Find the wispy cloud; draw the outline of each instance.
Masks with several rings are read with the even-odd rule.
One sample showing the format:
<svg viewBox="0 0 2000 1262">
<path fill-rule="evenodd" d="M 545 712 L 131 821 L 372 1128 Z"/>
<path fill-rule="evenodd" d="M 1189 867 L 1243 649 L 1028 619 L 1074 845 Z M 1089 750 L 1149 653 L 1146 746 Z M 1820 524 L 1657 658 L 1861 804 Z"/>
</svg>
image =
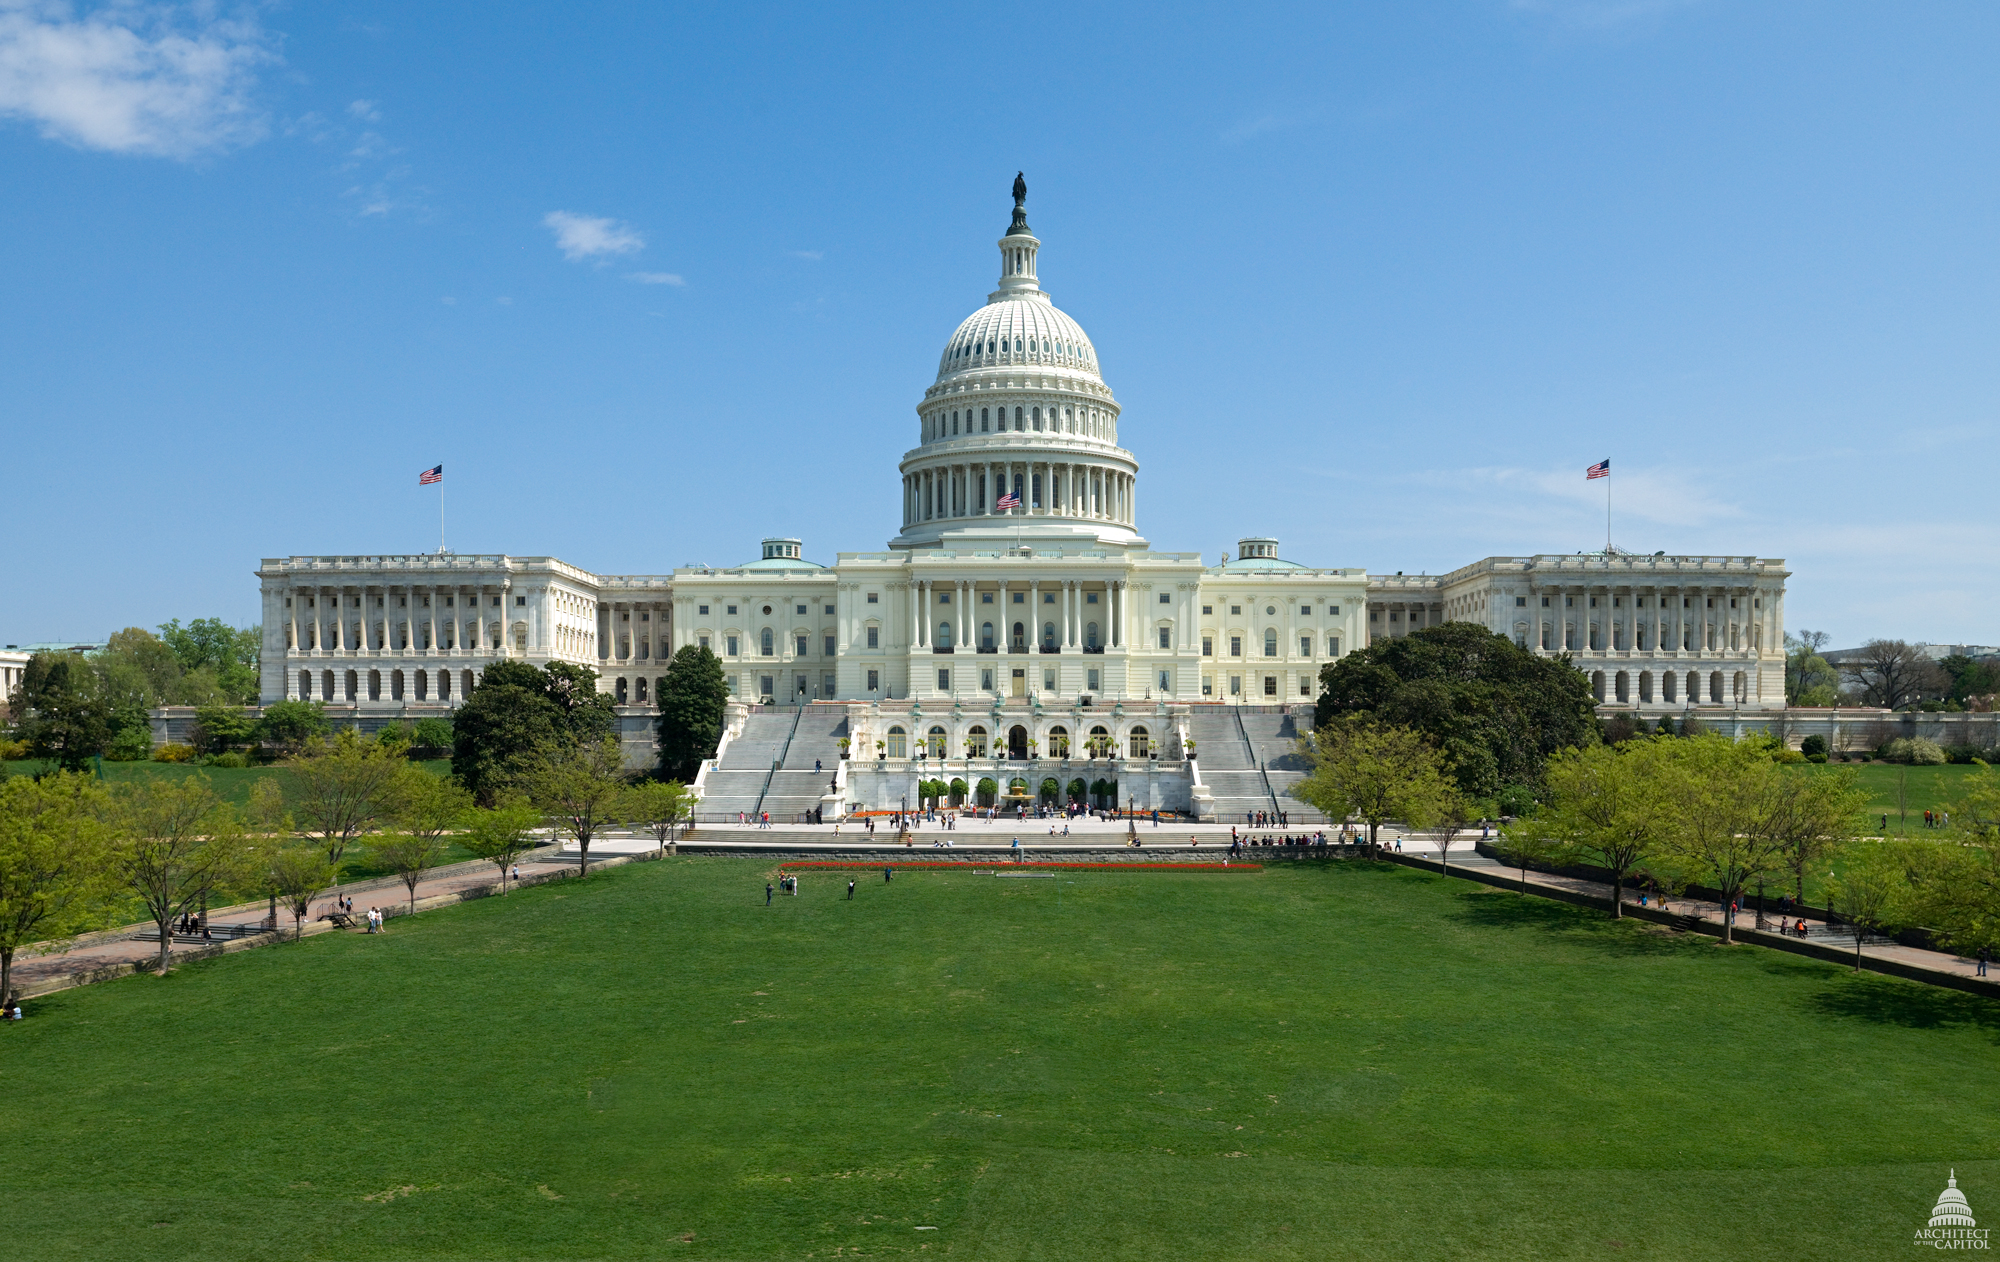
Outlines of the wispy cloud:
<svg viewBox="0 0 2000 1262">
<path fill-rule="evenodd" d="M 352 117 L 365 122 L 377 122 L 381 121 L 382 116 L 378 107 L 378 102 L 371 100 L 354 100 L 347 108 L 347 113 Z"/>
<path fill-rule="evenodd" d="M 823 250 L 795 250 L 788 253 L 793 257 L 810 261 L 821 261 L 825 255 Z"/>
<path fill-rule="evenodd" d="M 186 11 L 168 5 L 116 3 L 82 15 L 62 0 L 0 0 L 0 114 L 33 121 L 45 136 L 82 148 L 119 153 L 183 158 L 256 141 L 266 134 L 268 121 L 253 99 L 258 69 L 281 60 L 252 18 L 221 19 L 206 4 Z"/>
<path fill-rule="evenodd" d="M 634 253 L 644 248 L 644 238 L 636 229 L 609 218 L 588 216 L 566 211 L 554 211 L 545 215 L 542 222 L 554 233 L 557 246 L 568 260 L 577 261 L 604 256 Z"/>
<path fill-rule="evenodd" d="M 627 279 L 641 284 L 656 285 L 685 286 L 685 279 L 679 274 L 663 272 L 635 272 L 627 275 Z"/>
</svg>

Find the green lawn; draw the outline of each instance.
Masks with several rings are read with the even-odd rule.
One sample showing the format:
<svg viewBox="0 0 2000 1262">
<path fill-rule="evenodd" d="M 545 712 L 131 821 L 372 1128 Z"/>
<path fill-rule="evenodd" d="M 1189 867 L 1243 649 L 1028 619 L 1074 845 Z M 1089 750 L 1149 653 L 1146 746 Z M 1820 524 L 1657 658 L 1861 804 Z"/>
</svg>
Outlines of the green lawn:
<svg viewBox="0 0 2000 1262">
<path fill-rule="evenodd" d="M 1923 813 L 1926 809 L 1949 811 L 1967 787 L 1966 777 L 1982 773 L 1981 768 L 1970 765 L 1904 766 L 1882 763 L 1858 765 L 1859 785 L 1870 794 L 1870 804 L 1865 821 L 1867 832 L 1879 833 L 1883 814 L 1887 815 L 1891 835 L 1924 836 Z M 1907 805 L 1908 823 L 1899 818 L 1898 795 L 1898 778 L 1905 780 L 1904 799 Z"/>
<path fill-rule="evenodd" d="M 807 875 L 804 896 L 763 906 L 764 868 L 749 860 L 681 859 L 629 867 L 396 922 L 388 936 L 333 935 L 51 997 L 0 1034 L 0 1128 L 8 1258 L 821 1258 L 894 1254 L 972 1259 L 1477 1258 L 1827 1259 L 1902 1256 L 1953 1166 L 1977 1216 L 2000 1213 L 2000 1005 L 1745 947 L 1727 948 L 1407 869 L 1357 863 L 1229 876 L 1109 873 L 1020 880 L 909 872 L 887 887 L 864 872 L 852 903 L 840 877 Z"/>
<path fill-rule="evenodd" d="M 252 785 L 259 779 L 286 776 L 286 772 L 281 767 L 224 768 L 153 762 L 124 762 L 104 761 L 102 765 L 104 781 L 113 784 L 163 778 L 179 781 L 191 774 L 208 778 L 218 796 L 240 807 L 247 806 Z M 53 765 L 39 760 L 0 761 L 0 777 L 35 773 Z M 448 760 L 420 762 L 416 764 L 439 775 L 448 775 L 451 767 Z"/>
</svg>

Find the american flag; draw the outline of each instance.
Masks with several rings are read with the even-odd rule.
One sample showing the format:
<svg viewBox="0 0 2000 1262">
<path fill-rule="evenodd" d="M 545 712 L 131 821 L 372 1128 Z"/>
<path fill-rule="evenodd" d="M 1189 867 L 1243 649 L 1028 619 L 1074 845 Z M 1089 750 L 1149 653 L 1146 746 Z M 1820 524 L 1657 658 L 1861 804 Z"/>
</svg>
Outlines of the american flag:
<svg viewBox="0 0 2000 1262">
<path fill-rule="evenodd" d="M 1610 461 L 1607 459 L 1586 469 L 1586 480 L 1608 477 L 1610 473 Z"/>
<path fill-rule="evenodd" d="M 996 508 L 1002 511 L 1021 507 L 1021 498 L 1017 493 L 1009 492 L 1000 497 L 997 502 Z"/>
<path fill-rule="evenodd" d="M 427 485 L 441 482 L 443 465 L 441 464 L 430 469 L 420 472 L 419 479 L 419 485 Z"/>
</svg>

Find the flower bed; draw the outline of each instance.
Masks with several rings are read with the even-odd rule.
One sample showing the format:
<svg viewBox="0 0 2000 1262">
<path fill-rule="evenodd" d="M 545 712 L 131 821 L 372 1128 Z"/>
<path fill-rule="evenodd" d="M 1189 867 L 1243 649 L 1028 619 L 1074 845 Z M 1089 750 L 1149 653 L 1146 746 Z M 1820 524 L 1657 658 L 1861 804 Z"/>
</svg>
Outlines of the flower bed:
<svg viewBox="0 0 2000 1262">
<path fill-rule="evenodd" d="M 885 867 L 923 870 L 980 869 L 1037 869 L 1103 871 L 1257 872 L 1262 866 L 1255 863 L 1087 862 L 1044 861 L 1015 862 L 990 857 L 982 859 L 905 861 L 886 858 L 880 862 L 858 861 L 785 861 L 778 866 L 782 870 L 873 870 Z"/>
</svg>

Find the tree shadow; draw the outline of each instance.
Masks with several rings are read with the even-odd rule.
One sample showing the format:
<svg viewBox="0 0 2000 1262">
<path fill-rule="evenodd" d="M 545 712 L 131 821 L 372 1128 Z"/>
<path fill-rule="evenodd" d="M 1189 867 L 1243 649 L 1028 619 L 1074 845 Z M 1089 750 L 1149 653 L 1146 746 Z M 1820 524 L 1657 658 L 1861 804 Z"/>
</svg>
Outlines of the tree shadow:
<svg viewBox="0 0 2000 1262">
<path fill-rule="evenodd" d="M 1667 931 L 1651 922 L 1630 918 L 1615 921 L 1604 911 L 1490 886 L 1456 892 L 1458 906 L 1452 917 L 1460 923 L 1486 929 L 1534 931 L 1560 937 L 1567 943 L 1625 956 L 1656 956 L 1676 954 L 1713 946 L 1716 940 L 1704 936 Z"/>
<path fill-rule="evenodd" d="M 1838 983 L 1808 997 L 1808 1007 L 1820 1014 L 1906 1028 L 1931 1029 L 1964 1026 L 2000 1032 L 2000 1001 L 1916 982 L 1864 972 L 1859 975 L 1850 974 Z"/>
</svg>

